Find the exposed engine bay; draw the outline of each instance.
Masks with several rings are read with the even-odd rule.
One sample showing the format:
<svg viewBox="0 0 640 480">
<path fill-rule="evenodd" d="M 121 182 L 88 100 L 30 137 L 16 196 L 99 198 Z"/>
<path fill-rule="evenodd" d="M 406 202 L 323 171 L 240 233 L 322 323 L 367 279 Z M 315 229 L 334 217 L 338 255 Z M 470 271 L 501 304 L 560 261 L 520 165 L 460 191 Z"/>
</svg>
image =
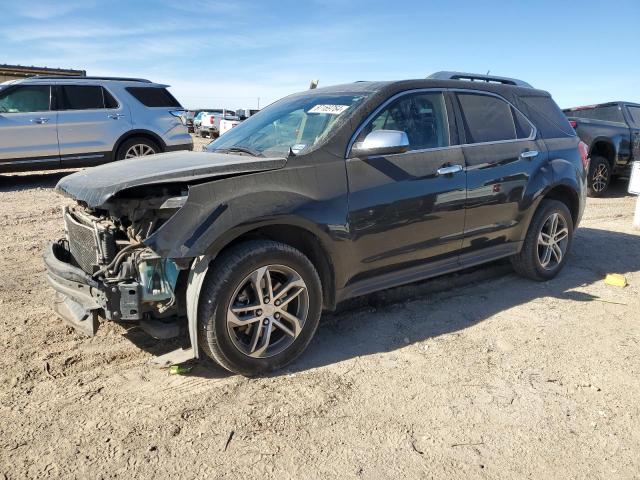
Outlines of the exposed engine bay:
<svg viewBox="0 0 640 480">
<path fill-rule="evenodd" d="M 156 189 L 155 195 L 144 198 L 119 198 L 117 203 L 105 205 L 106 209 L 92 210 L 79 204 L 64 209 L 66 238 L 61 241 L 59 252 L 69 252 L 65 259 L 71 264 L 80 268 L 94 280 L 105 287 L 106 299 L 103 309 L 103 317 L 110 320 L 132 321 L 147 319 L 167 319 L 184 315 L 184 310 L 176 292 L 180 270 L 172 260 L 160 257 L 144 244 L 144 240 L 159 228 L 186 200 L 188 191 L 176 192 L 166 191 L 167 195 L 158 196 Z"/>
</svg>

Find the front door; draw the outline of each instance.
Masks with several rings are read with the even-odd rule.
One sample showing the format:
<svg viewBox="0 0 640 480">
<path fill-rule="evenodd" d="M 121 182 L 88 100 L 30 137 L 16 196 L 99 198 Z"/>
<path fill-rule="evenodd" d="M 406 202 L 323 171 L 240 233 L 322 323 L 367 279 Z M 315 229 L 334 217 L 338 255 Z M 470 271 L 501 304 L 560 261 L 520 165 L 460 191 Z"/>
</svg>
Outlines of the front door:
<svg viewBox="0 0 640 480">
<path fill-rule="evenodd" d="M 405 131 L 411 147 L 406 153 L 362 158 L 347 158 L 347 167 L 349 187 L 349 224 L 357 268 L 352 274 L 352 280 L 357 280 L 439 259 L 450 259 L 454 262 L 462 240 L 466 183 L 462 150 L 458 145 L 453 119 L 442 91 L 410 91 L 390 99 L 359 132 L 356 141 L 362 141 L 369 132 L 380 129 Z"/>
<path fill-rule="evenodd" d="M 526 117 L 502 98 L 494 95 L 476 92 L 457 92 L 456 96 L 459 108 L 461 135 L 465 144 L 463 148 L 467 169 L 467 211 L 464 232 L 463 253 L 471 253 L 488 247 L 504 248 L 506 253 L 524 235 L 525 217 L 528 205 L 523 201 L 532 175 L 539 174 L 542 166 L 546 164 L 548 153 L 543 141 L 536 138 L 536 130 Z"/>
<path fill-rule="evenodd" d="M 58 131 L 60 146 L 61 164 L 66 168 L 103 163 L 112 159 L 112 154 L 116 141 L 125 133 L 131 129 L 131 121 L 129 111 L 121 104 L 102 86 L 82 85 L 61 85 L 57 87 Z"/>
<path fill-rule="evenodd" d="M 56 112 L 51 110 L 51 87 L 47 85 L 19 85 L 11 87 L 5 87 L 0 93 L 0 171 L 35 170 L 39 168 L 54 168 L 59 166 L 59 151 L 56 127 Z"/>
</svg>

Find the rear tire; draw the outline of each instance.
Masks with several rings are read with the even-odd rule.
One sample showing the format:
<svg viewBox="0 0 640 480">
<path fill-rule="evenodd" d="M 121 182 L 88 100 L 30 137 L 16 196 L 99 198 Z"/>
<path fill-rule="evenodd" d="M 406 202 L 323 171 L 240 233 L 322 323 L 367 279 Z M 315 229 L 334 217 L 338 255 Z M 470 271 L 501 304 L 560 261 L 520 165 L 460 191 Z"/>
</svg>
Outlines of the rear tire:
<svg viewBox="0 0 640 480">
<path fill-rule="evenodd" d="M 566 262 L 567 256 L 570 251 L 573 235 L 573 222 L 570 211 L 564 203 L 554 200 L 542 200 L 533 217 L 522 248 L 519 253 L 511 257 L 511 262 L 514 269 L 519 275 L 538 281 L 545 281 L 554 278 L 562 269 Z"/>
<path fill-rule="evenodd" d="M 267 240 L 252 240 L 237 245 L 225 252 L 211 265 L 202 285 L 198 310 L 198 342 L 202 351 L 227 370 L 247 376 L 253 376 L 282 368 L 301 354 L 309 344 L 318 326 L 322 307 L 322 290 L 318 273 L 310 260 L 299 251 L 285 244 Z"/>
<path fill-rule="evenodd" d="M 121 160 L 129 158 L 132 158 L 160 153 L 162 151 L 155 142 L 143 137 L 135 137 L 125 141 L 118 149 L 116 153 L 116 160 Z"/>
<path fill-rule="evenodd" d="M 612 176 L 611 166 L 605 157 L 593 156 L 590 160 L 588 179 L 587 192 L 589 197 L 601 197 L 607 192 Z"/>
</svg>

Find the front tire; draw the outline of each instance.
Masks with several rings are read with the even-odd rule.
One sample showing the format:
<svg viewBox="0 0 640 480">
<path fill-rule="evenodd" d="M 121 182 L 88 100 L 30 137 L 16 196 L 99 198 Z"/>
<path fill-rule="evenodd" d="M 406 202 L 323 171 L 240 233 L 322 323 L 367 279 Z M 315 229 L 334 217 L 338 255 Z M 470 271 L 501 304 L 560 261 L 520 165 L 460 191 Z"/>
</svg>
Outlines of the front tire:
<svg viewBox="0 0 640 480">
<path fill-rule="evenodd" d="M 514 269 L 519 275 L 538 281 L 544 281 L 552 279 L 561 271 L 565 264 L 567 256 L 570 250 L 573 236 L 573 222 L 569 209 L 564 203 L 554 200 L 542 200 L 533 217 L 522 248 L 519 253 L 511 257 L 511 262 Z"/>
<path fill-rule="evenodd" d="M 611 167 L 608 161 L 603 157 L 597 156 L 593 156 L 590 160 L 587 190 L 588 196 L 593 197 L 600 197 L 604 195 L 608 189 L 612 176 Z"/>
<path fill-rule="evenodd" d="M 322 307 L 322 290 L 318 273 L 310 260 L 299 251 L 285 244 L 266 240 L 252 240 L 237 245 L 222 254 L 211 266 L 205 278 L 200 295 L 198 314 L 198 342 L 202 351 L 227 370 L 247 376 L 253 376 L 282 368 L 301 354 L 310 342 L 318 326 Z"/>
</svg>

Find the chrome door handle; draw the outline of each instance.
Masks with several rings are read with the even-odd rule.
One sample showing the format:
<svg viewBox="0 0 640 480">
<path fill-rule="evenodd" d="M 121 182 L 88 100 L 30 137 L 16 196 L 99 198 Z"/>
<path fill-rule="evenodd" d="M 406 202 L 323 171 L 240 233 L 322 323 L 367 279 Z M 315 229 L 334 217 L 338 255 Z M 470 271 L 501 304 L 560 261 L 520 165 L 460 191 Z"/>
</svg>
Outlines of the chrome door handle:
<svg viewBox="0 0 640 480">
<path fill-rule="evenodd" d="M 449 175 L 454 174 L 463 170 L 463 168 L 461 165 L 457 164 L 458 165 L 445 166 L 438 169 L 437 172 L 438 175 Z"/>
<path fill-rule="evenodd" d="M 31 123 L 39 124 L 43 124 L 48 123 L 49 119 L 45 117 L 42 117 L 38 118 L 30 119 Z"/>
<path fill-rule="evenodd" d="M 116 120 L 120 119 L 120 118 L 124 117 L 124 114 L 109 114 L 108 117 L 109 118 Z"/>
<path fill-rule="evenodd" d="M 525 151 L 520 154 L 520 158 L 524 160 L 530 160 L 538 156 L 539 154 L 539 152 L 535 150 L 531 150 L 529 151 Z"/>
</svg>

